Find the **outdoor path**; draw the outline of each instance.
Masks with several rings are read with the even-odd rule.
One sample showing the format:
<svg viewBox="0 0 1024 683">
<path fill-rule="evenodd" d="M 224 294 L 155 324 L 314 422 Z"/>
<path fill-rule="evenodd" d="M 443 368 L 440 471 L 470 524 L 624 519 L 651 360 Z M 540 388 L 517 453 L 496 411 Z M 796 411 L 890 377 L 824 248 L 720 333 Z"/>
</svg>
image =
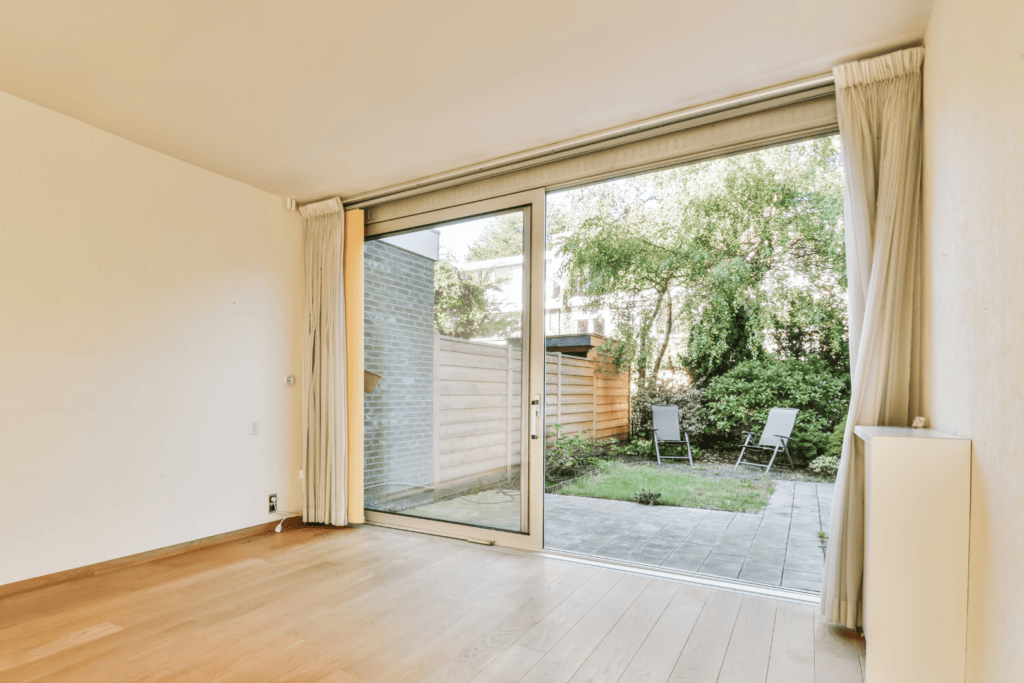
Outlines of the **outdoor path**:
<svg viewBox="0 0 1024 683">
<path fill-rule="evenodd" d="M 777 480 L 775 492 L 761 513 L 740 513 L 667 506 L 647 506 L 629 502 L 549 494 L 545 496 L 545 544 L 547 548 L 775 586 L 816 592 L 821 590 L 824 565 L 824 553 L 819 532 L 828 533 L 834 484 Z"/>
</svg>

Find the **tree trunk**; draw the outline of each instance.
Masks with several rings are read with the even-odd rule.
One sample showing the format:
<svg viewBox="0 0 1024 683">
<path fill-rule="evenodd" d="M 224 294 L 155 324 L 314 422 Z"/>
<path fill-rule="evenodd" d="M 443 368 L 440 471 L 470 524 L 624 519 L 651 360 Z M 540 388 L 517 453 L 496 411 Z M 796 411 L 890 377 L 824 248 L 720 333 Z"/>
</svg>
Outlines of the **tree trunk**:
<svg viewBox="0 0 1024 683">
<path fill-rule="evenodd" d="M 667 317 L 665 334 L 662 345 L 653 370 L 653 377 L 656 379 L 669 344 L 673 323 L 671 294 L 669 290 L 666 293 L 666 305 Z"/>
<path fill-rule="evenodd" d="M 658 298 L 651 318 L 641 336 L 641 342 L 637 358 L 637 376 L 640 381 L 646 379 L 647 371 L 647 366 L 645 360 L 648 338 L 654 323 L 658 316 L 662 302 L 668 288 L 667 285 L 663 288 L 658 290 Z"/>
</svg>

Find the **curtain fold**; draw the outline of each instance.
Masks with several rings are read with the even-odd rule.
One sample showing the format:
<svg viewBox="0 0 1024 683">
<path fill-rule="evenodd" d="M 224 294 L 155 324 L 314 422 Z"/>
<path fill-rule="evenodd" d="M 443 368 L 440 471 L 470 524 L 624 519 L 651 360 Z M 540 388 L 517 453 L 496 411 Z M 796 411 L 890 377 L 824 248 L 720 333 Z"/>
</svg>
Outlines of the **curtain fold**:
<svg viewBox="0 0 1024 683">
<path fill-rule="evenodd" d="M 347 503 L 348 475 L 348 434 L 346 353 L 345 294 L 343 265 L 344 249 L 344 215 L 341 201 L 335 198 L 300 207 L 300 212 L 304 219 L 303 247 L 304 257 L 303 317 L 306 335 L 303 371 L 303 455 L 305 474 L 304 485 L 303 522 L 341 526 L 348 524 Z"/>
<path fill-rule="evenodd" d="M 836 482 L 820 611 L 829 621 L 853 628 L 861 626 L 864 558 L 864 482 L 863 453 L 858 453 L 852 433 L 855 425 L 908 426 L 917 408 L 920 329 L 918 321 L 919 280 L 921 271 L 922 81 L 923 48 L 913 48 L 837 67 L 833 70 L 845 176 L 845 210 L 852 393 L 842 454 Z"/>
</svg>

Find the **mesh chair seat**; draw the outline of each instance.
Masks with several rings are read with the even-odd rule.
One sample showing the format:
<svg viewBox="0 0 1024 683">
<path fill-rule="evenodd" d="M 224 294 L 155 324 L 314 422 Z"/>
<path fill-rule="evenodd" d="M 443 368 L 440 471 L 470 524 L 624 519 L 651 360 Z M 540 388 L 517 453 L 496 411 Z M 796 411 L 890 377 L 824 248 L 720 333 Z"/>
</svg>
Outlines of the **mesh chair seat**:
<svg viewBox="0 0 1024 683">
<path fill-rule="evenodd" d="M 657 460 L 660 465 L 663 459 L 688 459 L 691 466 L 693 465 L 692 454 L 687 433 L 680 434 L 678 406 L 674 405 L 652 405 L 654 437 L 654 446 Z M 686 456 L 669 456 L 661 454 L 659 444 L 686 445 Z"/>
</svg>

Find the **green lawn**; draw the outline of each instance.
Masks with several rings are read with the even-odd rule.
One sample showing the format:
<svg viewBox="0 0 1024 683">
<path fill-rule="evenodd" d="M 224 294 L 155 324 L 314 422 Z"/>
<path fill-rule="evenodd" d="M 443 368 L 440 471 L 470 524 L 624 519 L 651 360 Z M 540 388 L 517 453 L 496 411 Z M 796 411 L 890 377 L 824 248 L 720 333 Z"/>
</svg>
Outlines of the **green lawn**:
<svg viewBox="0 0 1024 683">
<path fill-rule="evenodd" d="M 619 462 L 609 461 L 601 465 L 599 473 L 576 481 L 558 490 L 558 494 L 629 501 L 633 501 L 635 493 L 643 489 L 661 494 L 661 504 L 688 507 L 741 512 L 757 512 L 764 508 L 774 488 L 774 481 L 766 477 L 756 480 L 715 479 L 676 470 L 665 469 L 652 465 L 628 465 Z"/>
</svg>

